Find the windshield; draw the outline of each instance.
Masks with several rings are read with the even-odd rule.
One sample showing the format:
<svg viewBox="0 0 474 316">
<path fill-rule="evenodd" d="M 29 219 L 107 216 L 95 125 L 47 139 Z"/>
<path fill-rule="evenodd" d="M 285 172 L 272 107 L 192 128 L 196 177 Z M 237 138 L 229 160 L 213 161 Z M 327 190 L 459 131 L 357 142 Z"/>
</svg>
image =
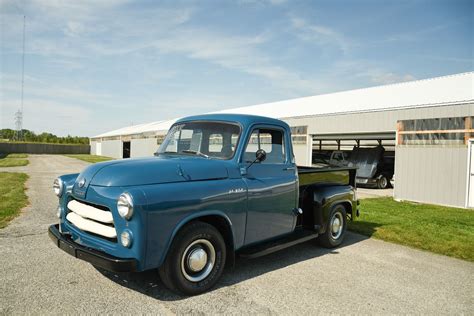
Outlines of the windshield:
<svg viewBox="0 0 474 316">
<path fill-rule="evenodd" d="M 240 134 L 240 127 L 236 124 L 217 122 L 187 122 L 177 124 L 172 126 L 162 144 L 158 150 L 158 154 L 162 154 L 166 153 L 170 154 L 195 155 L 208 158 L 227 159 L 231 159 L 234 155 Z"/>
</svg>

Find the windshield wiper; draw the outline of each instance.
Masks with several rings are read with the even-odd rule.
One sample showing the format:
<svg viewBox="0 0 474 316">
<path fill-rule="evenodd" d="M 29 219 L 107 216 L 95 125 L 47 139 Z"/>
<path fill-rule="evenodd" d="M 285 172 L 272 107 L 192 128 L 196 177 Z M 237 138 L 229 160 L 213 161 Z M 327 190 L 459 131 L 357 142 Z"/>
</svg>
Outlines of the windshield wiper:
<svg viewBox="0 0 474 316">
<path fill-rule="evenodd" d="M 155 151 L 154 156 L 158 156 L 162 154 L 179 154 L 176 152 L 170 151 L 166 151 L 164 152 L 156 152 Z"/>
<path fill-rule="evenodd" d="M 189 153 L 201 156 L 207 158 L 209 158 L 209 156 L 205 154 L 198 151 L 192 150 L 182 150 L 181 152 L 185 153 Z"/>
</svg>

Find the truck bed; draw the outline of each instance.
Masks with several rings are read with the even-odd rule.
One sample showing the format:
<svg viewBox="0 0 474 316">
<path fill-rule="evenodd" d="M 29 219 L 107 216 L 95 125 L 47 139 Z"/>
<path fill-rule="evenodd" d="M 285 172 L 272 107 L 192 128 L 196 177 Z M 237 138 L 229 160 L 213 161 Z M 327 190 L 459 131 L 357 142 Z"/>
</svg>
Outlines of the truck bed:
<svg viewBox="0 0 474 316">
<path fill-rule="evenodd" d="M 333 167 L 325 165 L 320 167 L 308 167 L 298 166 L 299 186 L 304 187 L 310 185 L 318 184 L 325 185 L 350 185 L 354 187 L 356 186 L 355 177 L 356 179 L 356 168 L 348 167 Z"/>
</svg>

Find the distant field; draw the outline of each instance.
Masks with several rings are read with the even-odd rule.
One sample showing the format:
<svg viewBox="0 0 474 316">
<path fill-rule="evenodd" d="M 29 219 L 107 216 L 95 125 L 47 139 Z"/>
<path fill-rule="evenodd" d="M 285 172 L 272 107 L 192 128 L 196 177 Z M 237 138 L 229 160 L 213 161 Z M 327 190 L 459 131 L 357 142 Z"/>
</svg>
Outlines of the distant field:
<svg viewBox="0 0 474 316">
<path fill-rule="evenodd" d="M 361 213 L 359 218 L 349 224 L 349 230 L 368 236 L 396 243 L 474 262 L 474 211 L 470 210 L 407 202 L 398 202 L 388 198 L 380 198 L 362 199 L 360 207 Z"/>
<path fill-rule="evenodd" d="M 29 161 L 26 159 L 22 159 L 29 157 L 25 154 L 0 154 L 0 167 L 12 167 L 23 166 L 28 165 Z"/>
<path fill-rule="evenodd" d="M 114 158 L 103 156 L 94 155 L 84 154 L 75 154 L 71 155 L 64 155 L 71 158 L 73 158 L 78 159 L 84 161 L 92 163 L 102 162 L 105 161 L 114 160 Z"/>
<path fill-rule="evenodd" d="M 29 203 L 25 192 L 25 183 L 28 178 L 27 174 L 21 173 L 0 172 L 0 228 L 6 227 L 9 221 L 10 221 L 20 213 L 21 209 Z"/>
</svg>

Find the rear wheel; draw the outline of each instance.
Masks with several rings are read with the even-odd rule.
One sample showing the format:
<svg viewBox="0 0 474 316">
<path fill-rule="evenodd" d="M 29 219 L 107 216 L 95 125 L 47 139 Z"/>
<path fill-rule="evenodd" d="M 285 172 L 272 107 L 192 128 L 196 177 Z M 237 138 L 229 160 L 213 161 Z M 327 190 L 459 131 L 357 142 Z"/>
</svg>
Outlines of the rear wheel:
<svg viewBox="0 0 474 316">
<path fill-rule="evenodd" d="M 194 222 L 187 225 L 178 233 L 173 242 L 164 263 L 159 269 L 159 273 L 162 280 L 166 287 L 175 292 L 188 295 L 194 295 L 202 293 L 214 286 L 221 276 L 224 268 L 226 257 L 226 248 L 224 240 L 218 230 L 213 226 L 209 224 L 201 222 Z"/>
<path fill-rule="evenodd" d="M 333 248 L 339 246 L 342 242 L 344 238 L 347 226 L 346 211 L 345 207 L 340 204 L 335 206 L 334 206 L 329 216 L 329 220 L 328 220 L 325 233 L 319 236 L 317 240 L 323 247 L 329 248 Z"/>
</svg>

